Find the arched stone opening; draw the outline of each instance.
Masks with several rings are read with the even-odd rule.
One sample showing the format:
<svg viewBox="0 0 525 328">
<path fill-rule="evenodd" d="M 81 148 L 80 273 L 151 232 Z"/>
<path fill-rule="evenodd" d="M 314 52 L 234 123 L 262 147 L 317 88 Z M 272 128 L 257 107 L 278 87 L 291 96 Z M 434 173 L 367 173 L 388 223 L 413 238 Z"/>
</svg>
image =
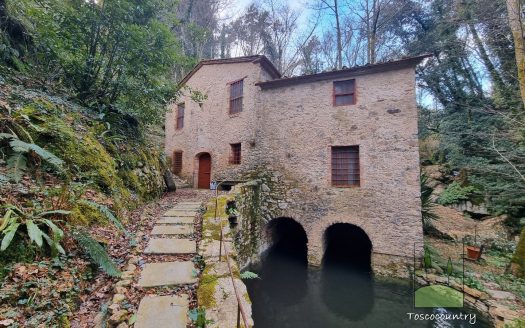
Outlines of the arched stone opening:
<svg viewBox="0 0 525 328">
<path fill-rule="evenodd" d="M 254 287 L 259 290 L 258 296 L 274 300 L 274 306 L 285 306 L 299 302 L 306 295 L 307 285 L 307 271 L 308 267 L 307 256 L 307 235 L 301 224 L 290 218 L 275 218 L 266 225 L 265 230 L 266 236 L 269 243 L 269 247 L 262 255 L 259 273 L 262 279 L 253 281 Z"/>
<path fill-rule="evenodd" d="M 371 260 L 372 244 L 367 234 L 358 226 L 347 223 L 336 223 L 327 228 L 324 234 L 324 253 L 322 261 L 321 288 L 321 296 L 324 303 L 330 311 L 351 321 L 359 321 L 368 315 L 374 306 L 374 287 L 371 272 Z"/>
<path fill-rule="evenodd" d="M 306 233 L 301 224 L 291 218 L 275 218 L 266 225 L 266 233 L 269 238 L 270 246 L 266 252 L 265 257 L 271 256 L 278 256 L 299 263 L 307 264 L 307 245 L 308 241 Z"/>
<path fill-rule="evenodd" d="M 325 249 L 322 262 L 323 267 L 328 266 L 336 266 L 342 268 L 346 268 L 363 272 L 371 272 L 372 242 L 364 230 L 355 225 L 347 223 L 336 223 L 327 228 L 324 234 L 324 247 Z"/>
</svg>

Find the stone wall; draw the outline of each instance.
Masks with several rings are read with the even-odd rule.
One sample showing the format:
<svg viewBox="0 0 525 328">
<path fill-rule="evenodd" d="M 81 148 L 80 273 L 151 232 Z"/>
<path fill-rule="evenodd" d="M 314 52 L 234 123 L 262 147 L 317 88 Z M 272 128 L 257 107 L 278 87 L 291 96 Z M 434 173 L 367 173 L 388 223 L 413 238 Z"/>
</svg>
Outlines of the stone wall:
<svg viewBox="0 0 525 328">
<path fill-rule="evenodd" d="M 254 165 L 259 160 L 252 151 L 257 142 L 257 123 L 255 119 L 255 103 L 259 90 L 255 83 L 263 79 L 260 67 L 252 63 L 236 63 L 238 64 L 206 65 L 197 71 L 186 84 L 192 90 L 197 90 L 208 96 L 202 106 L 191 100 L 188 90 L 178 103 L 174 103 L 166 115 L 165 126 L 166 135 L 165 154 L 171 158 L 174 151 L 183 151 L 182 171 L 180 175 L 185 179 L 192 182 L 196 188 L 198 165 L 197 154 L 208 152 L 212 158 L 212 179 L 233 179 L 238 178 L 239 174 Z M 244 78 L 243 99 L 243 111 L 236 114 L 229 114 L 229 83 Z M 242 161 L 241 165 L 229 164 L 230 145 L 234 143 L 242 143 Z M 177 104 L 182 102 L 185 103 L 185 109 L 184 128 L 176 130 L 176 124 Z"/>
<path fill-rule="evenodd" d="M 333 223 L 347 223 L 357 225 L 367 233 L 373 245 L 374 258 L 392 258 L 395 263 L 406 261 L 411 262 L 415 243 L 421 244 L 423 238 L 420 209 L 419 165 L 414 67 L 395 68 L 379 73 L 347 76 L 356 80 L 357 101 L 355 105 L 333 107 L 332 101 L 332 80 L 303 83 L 271 89 L 262 90 L 254 84 L 269 77 L 257 64 L 248 63 L 204 65 L 188 80 L 188 86 L 207 94 L 208 98 L 201 108 L 186 97 L 186 115 L 184 129 L 175 131 L 174 113 L 167 114 L 166 129 L 166 153 L 169 157 L 175 149 L 184 151 L 182 176 L 191 179 L 196 175 L 196 155 L 204 151 L 212 155 L 212 179 L 257 180 L 253 186 L 241 186 L 247 196 L 241 211 L 255 211 L 246 224 L 253 222 L 260 224 L 278 217 L 290 217 L 300 223 L 307 233 L 310 264 L 319 265 L 323 254 L 323 233 Z M 332 146 L 345 146 L 359 145 L 361 186 L 356 188 L 336 188 L 331 186 L 330 163 Z M 229 87 L 227 83 L 245 77 L 243 113 L 228 115 Z M 259 253 L 265 248 L 264 231 L 259 225 L 247 229 L 259 240 L 255 245 L 248 234 L 242 242 L 250 242 L 249 254 Z M 242 142 L 242 165 L 228 164 L 231 143 Z"/>
<path fill-rule="evenodd" d="M 422 242 L 423 238 L 420 213 L 419 162 L 417 135 L 417 110 L 415 100 L 415 77 L 413 67 L 356 77 L 357 105 L 333 107 L 332 102 L 332 81 L 313 82 L 282 88 L 264 90 L 257 106 L 258 120 L 264 122 L 259 152 L 265 155 L 267 170 L 282 172 L 284 182 L 294 191 L 288 194 L 289 205 L 282 210 L 281 215 L 293 218 L 303 225 L 308 235 L 309 245 L 309 258 L 313 264 L 319 264 L 323 253 L 323 233 L 333 223 L 350 223 L 361 227 L 368 235 L 372 242 L 374 252 L 412 258 L 414 242 Z M 357 188 L 333 188 L 330 181 L 330 158 L 331 146 L 360 145 L 361 186 Z"/>
</svg>

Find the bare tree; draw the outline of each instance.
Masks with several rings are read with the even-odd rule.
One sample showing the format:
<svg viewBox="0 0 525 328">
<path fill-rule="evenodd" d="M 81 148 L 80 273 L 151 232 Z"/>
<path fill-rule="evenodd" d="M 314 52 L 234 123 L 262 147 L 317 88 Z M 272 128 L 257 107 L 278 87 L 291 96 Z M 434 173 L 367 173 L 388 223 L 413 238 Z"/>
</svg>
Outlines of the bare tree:
<svg viewBox="0 0 525 328">
<path fill-rule="evenodd" d="M 523 7 L 520 0 L 506 0 L 509 23 L 512 33 L 514 41 L 515 54 L 518 71 L 518 76 L 521 95 L 522 100 L 525 105 L 525 55 L 524 32 L 524 26 L 522 18 Z"/>
<path fill-rule="evenodd" d="M 343 47 L 342 42 L 341 19 L 341 15 L 342 17 L 341 11 L 340 4 L 338 0 L 319 0 L 319 1 L 314 8 L 318 10 L 327 10 L 327 9 L 331 11 L 335 18 L 335 42 L 337 51 L 336 52 L 336 68 L 341 70 L 342 66 L 342 57 Z"/>
<path fill-rule="evenodd" d="M 298 63 L 289 53 L 291 50 L 293 40 L 297 27 L 298 13 L 290 8 L 289 6 L 275 0 L 267 0 L 263 3 L 263 7 L 268 13 L 269 29 L 261 31 L 261 35 L 264 42 L 264 52 L 280 71 L 285 74 L 291 72 Z"/>
<path fill-rule="evenodd" d="M 269 16 L 268 12 L 262 10 L 254 4 L 251 4 L 241 16 L 231 23 L 231 29 L 235 36 L 234 39 L 234 44 L 240 51 L 242 55 L 250 55 L 261 54 L 264 49 L 264 43 L 261 32 L 266 30 L 270 25 L 268 16 Z"/>
</svg>

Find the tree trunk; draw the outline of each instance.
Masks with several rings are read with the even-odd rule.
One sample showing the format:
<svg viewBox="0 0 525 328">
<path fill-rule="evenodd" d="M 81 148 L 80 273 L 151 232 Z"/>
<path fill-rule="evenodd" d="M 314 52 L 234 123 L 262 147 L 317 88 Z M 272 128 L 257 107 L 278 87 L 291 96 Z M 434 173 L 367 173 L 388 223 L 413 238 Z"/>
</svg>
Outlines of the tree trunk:
<svg viewBox="0 0 525 328">
<path fill-rule="evenodd" d="M 473 23 L 469 23 L 469 28 L 472 34 L 475 43 L 480 53 L 480 56 L 486 67 L 491 77 L 491 79 L 495 86 L 499 91 L 503 91 L 504 86 L 505 86 L 500 74 L 490 59 L 485 48 L 482 41 L 477 32 L 476 28 Z"/>
<path fill-rule="evenodd" d="M 337 69 L 341 69 L 342 67 L 342 40 L 340 22 L 339 12 L 338 5 L 338 1 L 334 0 L 334 10 L 336 22 L 337 43 Z"/>
<path fill-rule="evenodd" d="M 377 0 L 373 0 L 372 13 L 372 23 L 369 40 L 368 41 L 370 54 L 369 57 L 369 63 L 373 65 L 376 61 L 376 52 L 377 34 L 378 22 L 380 13 L 379 10 L 380 10 L 378 5 Z"/>
<path fill-rule="evenodd" d="M 525 55 L 524 40 L 523 23 L 521 19 L 521 5 L 520 0 L 506 0 L 509 23 L 512 33 L 514 41 L 515 51 L 515 55 L 517 66 L 521 97 L 525 106 Z"/>
</svg>

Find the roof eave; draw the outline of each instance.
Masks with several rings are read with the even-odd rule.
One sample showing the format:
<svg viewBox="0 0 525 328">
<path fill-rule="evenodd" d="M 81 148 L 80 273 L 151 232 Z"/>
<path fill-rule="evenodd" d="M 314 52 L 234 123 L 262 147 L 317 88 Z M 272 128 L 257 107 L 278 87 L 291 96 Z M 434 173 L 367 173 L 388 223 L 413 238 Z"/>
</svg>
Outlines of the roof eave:
<svg viewBox="0 0 525 328">
<path fill-rule="evenodd" d="M 235 57 L 237 58 L 215 59 L 202 60 L 178 83 L 179 87 L 184 86 L 187 82 L 202 66 L 207 65 L 220 64 L 243 63 L 247 62 L 258 63 L 260 64 L 262 68 L 266 70 L 272 77 L 276 79 L 281 77 L 280 73 L 277 69 L 265 56 L 261 55 L 254 55 L 256 56 Z"/>
<path fill-rule="evenodd" d="M 284 79 L 280 79 L 255 83 L 262 89 L 270 89 L 298 84 L 315 82 L 351 76 L 355 76 L 387 71 L 415 66 L 421 62 L 424 58 L 432 57 L 431 53 L 418 56 L 410 57 L 395 61 L 374 64 L 339 70 L 307 75 L 293 77 Z"/>
</svg>

